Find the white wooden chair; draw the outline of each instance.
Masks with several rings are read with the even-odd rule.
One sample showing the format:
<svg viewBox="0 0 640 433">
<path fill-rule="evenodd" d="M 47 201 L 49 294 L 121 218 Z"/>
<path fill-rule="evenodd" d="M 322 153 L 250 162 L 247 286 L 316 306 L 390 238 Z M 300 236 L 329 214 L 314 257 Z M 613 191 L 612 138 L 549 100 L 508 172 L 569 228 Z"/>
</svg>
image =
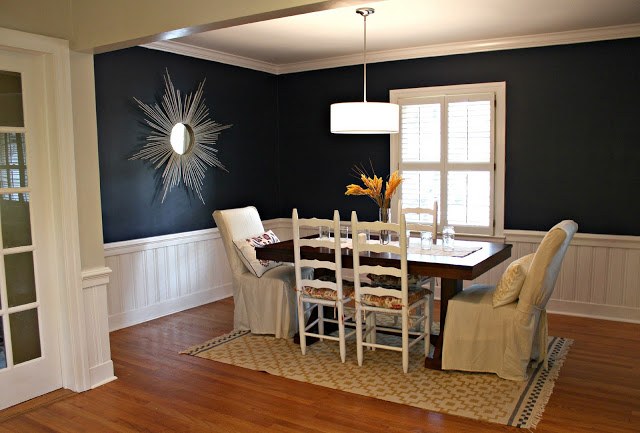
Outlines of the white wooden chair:
<svg viewBox="0 0 640 433">
<path fill-rule="evenodd" d="M 436 244 L 438 229 L 438 202 L 434 200 L 432 208 L 416 207 L 407 208 L 403 206 L 402 200 L 398 200 L 398 219 L 401 215 L 405 215 L 407 230 L 413 232 L 430 232 L 432 236 L 432 244 Z M 418 281 L 418 284 L 423 285 L 429 284 L 430 292 L 435 294 L 436 277 L 430 276 L 410 276 L 410 281 Z M 433 317 L 433 296 L 428 305 L 430 309 L 428 316 L 431 318 Z M 431 321 L 428 328 L 431 329 Z"/>
<path fill-rule="evenodd" d="M 352 232 L 357 233 L 361 230 L 379 231 L 386 230 L 397 234 L 399 241 L 383 245 L 374 241 L 362 241 L 356 236 L 353 240 L 353 265 L 356 307 L 357 364 L 362 365 L 364 347 L 385 349 L 402 352 L 402 365 L 404 373 L 408 372 L 409 349 L 423 339 L 425 356 L 429 355 L 430 344 L 429 339 L 429 330 L 431 321 L 429 304 L 433 293 L 425 287 L 408 285 L 406 224 L 404 215 L 399 216 L 400 223 L 359 222 L 355 210 L 352 214 Z M 360 265 L 360 254 L 365 252 L 390 253 L 400 256 L 400 268 L 380 266 Z M 363 274 L 395 277 L 400 280 L 399 286 L 393 287 L 374 284 L 370 286 L 362 285 Z M 400 347 L 377 342 L 376 334 L 378 330 L 400 334 L 402 343 Z M 401 327 L 378 326 L 376 319 L 377 313 L 401 317 Z M 412 312 L 421 314 L 412 316 Z"/>
<path fill-rule="evenodd" d="M 338 210 L 334 211 L 333 220 L 316 218 L 306 219 L 299 218 L 297 209 L 293 209 L 293 228 L 294 256 L 300 345 L 303 356 L 306 351 L 306 336 L 316 337 L 322 340 L 333 340 L 339 342 L 341 362 L 345 362 L 346 356 L 346 338 L 354 334 L 355 330 L 345 334 L 345 320 L 353 317 L 345 317 L 345 304 L 351 301 L 353 296 L 353 288 L 343 287 L 342 272 L 342 261 L 340 231 L 340 219 Z M 301 259 L 301 247 L 328 248 L 334 250 L 334 257 L 332 261 Z M 329 239 L 307 238 L 301 237 L 301 228 L 313 228 L 316 233 L 321 226 L 331 227 L 335 237 Z M 335 272 L 335 282 L 317 279 L 303 275 L 303 268 L 327 269 Z M 333 323 L 338 325 L 338 337 L 325 334 L 325 323 Z M 334 307 L 337 312 L 337 317 L 333 319 L 324 316 L 324 306 Z M 317 311 L 317 319 L 305 325 L 305 319 L 315 307 Z M 318 334 L 309 330 L 318 324 Z"/>
</svg>

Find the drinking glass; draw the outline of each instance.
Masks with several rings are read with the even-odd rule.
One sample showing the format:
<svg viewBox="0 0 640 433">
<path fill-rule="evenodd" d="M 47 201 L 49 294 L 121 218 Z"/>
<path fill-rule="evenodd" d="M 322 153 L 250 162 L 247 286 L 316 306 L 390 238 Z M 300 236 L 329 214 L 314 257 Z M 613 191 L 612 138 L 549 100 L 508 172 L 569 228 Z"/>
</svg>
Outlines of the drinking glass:
<svg viewBox="0 0 640 433">
<path fill-rule="evenodd" d="M 320 226 L 319 229 L 319 238 L 322 239 L 329 239 L 330 237 L 330 228 L 326 226 Z"/>
<path fill-rule="evenodd" d="M 433 238 L 432 232 L 428 231 L 424 231 L 420 233 L 421 249 L 424 250 L 430 250 L 432 246 Z"/>
<path fill-rule="evenodd" d="M 344 241 L 346 241 L 348 238 L 349 226 L 341 226 L 340 229 L 340 239 Z"/>
<path fill-rule="evenodd" d="M 443 226 L 442 236 L 443 242 L 443 251 L 453 251 L 454 246 L 455 232 L 454 227 L 450 225 Z"/>
</svg>

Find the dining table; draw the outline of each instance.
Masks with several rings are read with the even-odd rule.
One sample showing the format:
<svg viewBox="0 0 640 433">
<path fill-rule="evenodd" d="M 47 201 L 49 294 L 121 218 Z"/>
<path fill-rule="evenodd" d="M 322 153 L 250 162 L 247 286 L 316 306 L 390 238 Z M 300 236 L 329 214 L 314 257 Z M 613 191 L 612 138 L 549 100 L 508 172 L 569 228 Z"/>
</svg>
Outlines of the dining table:
<svg viewBox="0 0 640 433">
<path fill-rule="evenodd" d="M 512 245 L 506 243 L 479 241 L 455 240 L 454 247 L 461 251 L 474 251 L 462 256 L 435 254 L 437 249 L 442 249 L 440 238 L 431 250 L 409 249 L 407 255 L 408 273 L 418 275 L 440 277 L 440 330 L 438 335 L 432 335 L 431 339 L 434 349 L 432 356 L 425 358 L 425 367 L 433 369 L 441 369 L 442 352 L 448 303 L 455 295 L 463 290 L 463 280 L 473 280 L 509 258 L 511 254 Z M 256 258 L 260 260 L 269 260 L 294 263 L 294 251 L 293 240 L 287 240 L 264 246 L 256 249 Z M 389 253 L 368 252 L 360 256 L 361 265 L 374 265 L 400 267 L 400 256 Z M 302 247 L 300 256 L 305 259 L 332 260 L 333 250 L 329 248 L 320 248 Z M 347 268 L 353 268 L 353 249 L 346 247 L 342 247 L 342 267 Z"/>
</svg>

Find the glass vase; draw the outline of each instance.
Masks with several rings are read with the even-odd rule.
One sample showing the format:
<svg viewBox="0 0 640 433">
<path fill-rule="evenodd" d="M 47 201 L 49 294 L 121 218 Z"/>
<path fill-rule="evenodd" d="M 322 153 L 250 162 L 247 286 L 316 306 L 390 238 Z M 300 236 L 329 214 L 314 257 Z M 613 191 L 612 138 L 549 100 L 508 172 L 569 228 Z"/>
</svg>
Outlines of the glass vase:
<svg viewBox="0 0 640 433">
<path fill-rule="evenodd" d="M 390 222 L 390 214 L 391 208 L 379 208 L 379 221 L 386 223 Z M 391 236 L 389 231 L 385 230 L 381 230 L 379 235 L 380 243 L 384 245 L 389 243 Z"/>
</svg>

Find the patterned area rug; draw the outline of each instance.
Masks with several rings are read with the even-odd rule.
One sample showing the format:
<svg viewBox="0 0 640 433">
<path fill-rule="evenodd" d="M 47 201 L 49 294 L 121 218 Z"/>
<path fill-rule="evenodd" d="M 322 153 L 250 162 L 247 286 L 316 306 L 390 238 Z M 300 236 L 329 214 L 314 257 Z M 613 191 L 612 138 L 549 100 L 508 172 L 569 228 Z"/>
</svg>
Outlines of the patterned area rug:
<svg viewBox="0 0 640 433">
<path fill-rule="evenodd" d="M 347 361 L 341 365 L 337 342 L 330 341 L 320 342 L 308 347 L 304 357 L 299 346 L 291 341 L 267 336 L 252 335 L 247 331 L 235 331 L 180 352 L 241 367 L 344 391 L 434 411 L 523 428 L 535 428 L 540 419 L 573 340 L 555 337 L 549 337 L 549 369 L 545 370 L 542 366 L 532 370 L 528 381 L 518 382 L 504 380 L 493 374 L 430 370 L 423 367 L 423 348 L 419 343 L 412 348 L 409 371 L 406 375 L 402 372 L 401 353 L 385 350 L 365 351 L 363 367 L 358 367 L 356 359 L 355 338 L 348 339 L 347 350 Z M 379 334 L 378 338 L 398 338 Z M 310 357 L 320 362 L 309 362 Z"/>
</svg>

